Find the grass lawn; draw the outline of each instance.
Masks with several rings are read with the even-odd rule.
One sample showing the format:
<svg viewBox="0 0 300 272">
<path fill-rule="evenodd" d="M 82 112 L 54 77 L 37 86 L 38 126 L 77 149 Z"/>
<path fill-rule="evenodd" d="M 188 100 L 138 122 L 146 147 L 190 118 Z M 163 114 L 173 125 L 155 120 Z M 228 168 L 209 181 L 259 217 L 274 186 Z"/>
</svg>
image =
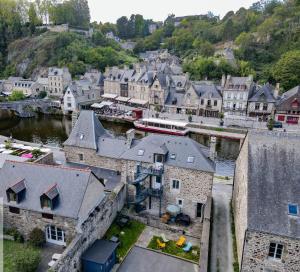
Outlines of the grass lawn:
<svg viewBox="0 0 300 272">
<path fill-rule="evenodd" d="M 40 249 L 34 248 L 25 244 L 23 244 L 8 240 L 4 240 L 3 243 L 3 249 L 4 267 L 4 271 L 7 272 L 13 272 L 17 271 L 17 267 L 16 266 L 17 260 L 20 260 L 20 258 L 26 258 L 30 263 L 31 259 L 33 264 L 38 258 L 39 260 L 40 253 Z M 29 258 L 25 257 L 27 256 L 32 256 Z M 36 257 L 37 259 L 34 258 Z"/>
<path fill-rule="evenodd" d="M 140 235 L 143 231 L 145 227 L 145 225 L 139 222 L 132 220 L 131 219 L 129 225 L 123 228 L 121 228 L 115 223 L 112 224 L 105 235 L 105 239 L 109 239 L 113 236 L 117 236 L 120 240 L 120 244 L 117 250 L 117 256 L 120 258 L 124 258 L 128 251 L 131 247 L 138 239 Z M 121 232 L 125 232 L 122 236 Z"/>
<path fill-rule="evenodd" d="M 167 244 L 166 242 L 166 247 L 163 249 L 161 251 L 168 254 L 176 256 L 193 261 L 198 263 L 199 262 L 200 254 L 200 248 L 197 246 L 193 246 L 191 250 L 189 252 L 185 252 L 183 249 L 176 246 L 176 241 L 172 241 L 170 240 Z M 161 238 L 157 236 L 153 236 L 148 246 L 148 248 L 156 250 L 160 250 L 157 245 L 157 239 L 161 239 L 160 240 L 162 243 L 162 239 Z M 197 254 L 193 255 L 192 251 L 197 251 Z"/>
</svg>

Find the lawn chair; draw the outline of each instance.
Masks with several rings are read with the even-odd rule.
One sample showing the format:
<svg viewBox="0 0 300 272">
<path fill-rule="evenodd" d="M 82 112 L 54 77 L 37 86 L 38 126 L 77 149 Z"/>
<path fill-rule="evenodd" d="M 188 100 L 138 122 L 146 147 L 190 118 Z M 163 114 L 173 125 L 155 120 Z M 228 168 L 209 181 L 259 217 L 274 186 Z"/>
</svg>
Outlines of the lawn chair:
<svg viewBox="0 0 300 272">
<path fill-rule="evenodd" d="M 163 234 L 162 232 L 161 237 L 164 243 L 168 243 L 169 241 L 170 240 L 166 239 L 164 232 Z"/>
<path fill-rule="evenodd" d="M 176 241 L 176 245 L 179 247 L 182 247 L 184 244 L 186 240 L 187 239 L 183 236 L 180 236 L 177 242 Z"/>
<path fill-rule="evenodd" d="M 158 244 L 159 249 L 164 249 L 166 246 L 166 244 L 161 242 L 158 238 L 156 241 L 157 241 L 157 246 Z"/>
<path fill-rule="evenodd" d="M 190 251 L 192 247 L 192 243 L 190 242 L 188 242 L 183 249 L 185 252 L 189 252 Z"/>
</svg>

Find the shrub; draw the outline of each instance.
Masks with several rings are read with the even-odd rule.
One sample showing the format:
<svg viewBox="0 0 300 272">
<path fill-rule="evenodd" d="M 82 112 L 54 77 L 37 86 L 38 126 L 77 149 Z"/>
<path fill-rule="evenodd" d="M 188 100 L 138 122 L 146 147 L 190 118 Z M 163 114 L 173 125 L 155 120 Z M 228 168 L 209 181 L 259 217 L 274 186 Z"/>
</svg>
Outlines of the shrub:
<svg viewBox="0 0 300 272">
<path fill-rule="evenodd" d="M 43 154 L 39 149 L 34 149 L 31 153 L 35 159 L 36 158 L 37 158 Z"/>
<path fill-rule="evenodd" d="M 44 232 L 40 229 L 38 228 L 34 228 L 29 235 L 29 243 L 33 246 L 38 247 L 42 247 L 44 245 L 45 241 L 45 236 Z"/>
<path fill-rule="evenodd" d="M 26 250 L 18 253 L 15 259 L 15 263 L 16 271 L 19 272 L 31 272 L 36 271 L 40 261 L 40 255 L 38 251 L 30 250 Z"/>
<path fill-rule="evenodd" d="M 21 243 L 25 242 L 24 241 L 24 238 L 20 232 L 15 228 L 10 228 L 12 229 L 6 229 L 4 230 L 4 234 L 12 236 L 14 239 L 14 241 Z"/>
</svg>

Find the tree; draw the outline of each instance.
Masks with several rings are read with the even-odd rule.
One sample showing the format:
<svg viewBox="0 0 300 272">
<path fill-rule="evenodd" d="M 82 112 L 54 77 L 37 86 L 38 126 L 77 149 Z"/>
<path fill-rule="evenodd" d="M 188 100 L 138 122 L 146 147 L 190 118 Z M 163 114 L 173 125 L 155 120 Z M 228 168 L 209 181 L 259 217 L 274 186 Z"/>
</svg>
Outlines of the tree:
<svg viewBox="0 0 300 272">
<path fill-rule="evenodd" d="M 29 21 L 29 26 L 31 34 L 33 34 L 35 31 L 35 27 L 39 24 L 41 23 L 39 19 L 38 18 L 36 11 L 36 9 L 34 3 L 31 3 L 29 9 L 28 13 Z"/>
<path fill-rule="evenodd" d="M 21 91 L 13 90 L 11 95 L 8 98 L 9 101 L 15 101 L 24 100 L 25 98 L 25 96 L 23 92 Z"/>
<path fill-rule="evenodd" d="M 290 89 L 300 84 L 300 50 L 293 50 L 295 51 L 290 51 L 284 54 L 275 65 L 273 71 L 273 75 L 276 80 L 281 83 L 281 86 L 286 90 Z"/>
</svg>

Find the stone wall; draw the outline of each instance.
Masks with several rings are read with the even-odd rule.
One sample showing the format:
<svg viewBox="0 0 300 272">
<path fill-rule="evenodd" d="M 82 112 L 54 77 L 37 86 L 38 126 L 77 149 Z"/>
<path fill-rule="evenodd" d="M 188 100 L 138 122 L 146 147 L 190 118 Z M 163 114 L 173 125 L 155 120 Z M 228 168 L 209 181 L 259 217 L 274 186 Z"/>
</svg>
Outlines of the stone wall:
<svg viewBox="0 0 300 272">
<path fill-rule="evenodd" d="M 286 237 L 273 235 L 251 231 L 247 231 L 245 242 L 244 251 L 241 270 L 243 272 L 256 272 L 265 271 L 288 272 L 300 272 L 300 239 L 291 239 Z M 268 257 L 269 250 L 269 246 L 271 242 L 279 243 L 284 246 L 282 260 L 275 260 Z"/>
<path fill-rule="evenodd" d="M 246 137 L 236 163 L 235 174 L 234 178 L 233 199 L 233 203 L 235 226 L 237 246 L 238 260 L 239 264 L 241 264 L 242 255 L 244 239 L 245 232 L 247 228 L 247 198 L 248 166 L 248 138 Z"/>
<path fill-rule="evenodd" d="M 52 269 L 53 271 L 62 272 L 76 272 L 81 270 L 81 255 L 93 244 L 96 239 L 101 239 L 104 235 L 114 220 L 117 214 L 118 210 L 118 197 L 114 194 L 109 194 L 99 205 L 89 217 L 81 226 L 81 231 L 70 244 L 64 252 L 60 260 L 56 263 Z"/>
<path fill-rule="evenodd" d="M 51 153 L 48 153 L 39 158 L 35 161 L 34 162 L 34 163 L 43 164 L 50 165 L 54 165 L 54 159 L 52 151 Z"/>
<path fill-rule="evenodd" d="M 120 171 L 121 167 L 121 160 L 108 158 L 109 157 L 103 157 L 96 154 L 95 150 L 68 146 L 65 146 L 64 149 L 66 157 L 67 162 L 72 162 L 84 164 L 99 167 L 99 168 L 110 169 L 116 171 Z M 79 161 L 79 154 L 83 154 L 83 161 Z"/>
<path fill-rule="evenodd" d="M 53 219 L 46 219 L 42 217 L 42 213 L 33 211 L 25 210 L 20 209 L 20 214 L 11 213 L 8 206 L 4 206 L 3 210 L 4 224 L 4 228 L 17 228 L 19 232 L 23 235 L 25 239 L 28 239 L 30 233 L 34 228 L 38 228 L 44 231 L 48 225 L 52 225 L 62 229 L 65 233 L 65 238 L 66 242 L 69 242 L 75 237 L 77 220 L 70 218 L 53 215 Z"/>
<path fill-rule="evenodd" d="M 168 204 L 177 204 L 177 199 L 183 199 L 183 206 L 182 211 L 187 214 L 193 219 L 196 217 L 196 213 L 197 203 L 205 204 L 207 200 L 207 197 L 211 196 L 212 192 L 213 173 L 208 173 L 196 170 L 189 169 L 176 167 L 165 165 L 163 179 L 162 183 L 163 185 L 163 189 L 162 212 L 164 212 Z M 125 184 L 127 176 L 132 181 L 136 170 L 136 161 L 123 161 L 122 166 L 122 180 Z M 180 190 L 176 191 L 171 189 L 172 182 L 173 178 L 180 181 Z M 159 204 L 159 200 L 155 198 L 152 198 L 152 210 L 158 211 Z M 149 188 L 149 177 L 145 184 Z M 131 190 L 134 188 L 129 188 L 129 193 L 135 191 Z M 142 164 L 146 167 L 151 164 Z M 148 199 L 146 202 L 148 207 Z"/>
</svg>

